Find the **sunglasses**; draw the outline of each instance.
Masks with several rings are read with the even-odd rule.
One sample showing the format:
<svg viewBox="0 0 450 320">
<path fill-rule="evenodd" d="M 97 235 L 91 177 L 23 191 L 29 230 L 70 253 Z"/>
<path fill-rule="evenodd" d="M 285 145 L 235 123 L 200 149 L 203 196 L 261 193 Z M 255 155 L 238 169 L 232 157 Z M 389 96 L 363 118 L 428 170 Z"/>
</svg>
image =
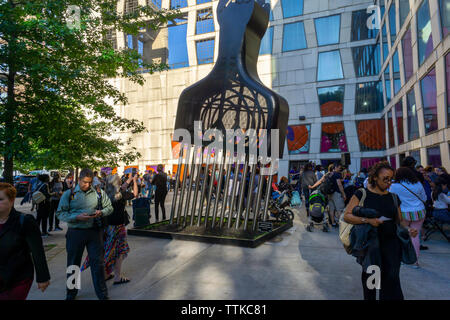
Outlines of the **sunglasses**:
<svg viewBox="0 0 450 320">
<path fill-rule="evenodd" d="M 385 177 L 381 179 L 384 183 L 392 183 L 394 180 L 390 177 Z"/>
</svg>

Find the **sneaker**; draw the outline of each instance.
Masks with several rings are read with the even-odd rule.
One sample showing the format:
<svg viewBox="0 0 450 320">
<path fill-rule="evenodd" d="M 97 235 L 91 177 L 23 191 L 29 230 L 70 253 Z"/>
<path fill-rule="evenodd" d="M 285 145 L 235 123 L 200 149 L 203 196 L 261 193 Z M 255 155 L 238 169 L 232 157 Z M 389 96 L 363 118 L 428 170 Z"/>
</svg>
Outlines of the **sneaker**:
<svg viewBox="0 0 450 320">
<path fill-rule="evenodd" d="M 55 231 L 63 231 L 63 229 L 59 227 L 57 227 L 56 226 Z"/>
<path fill-rule="evenodd" d="M 419 269 L 420 267 L 418 263 L 416 263 L 410 266 L 414 269 Z"/>
<path fill-rule="evenodd" d="M 49 228 L 48 231 L 48 232 L 52 232 L 53 230 L 53 228 Z"/>
<path fill-rule="evenodd" d="M 420 245 L 420 250 L 427 250 L 430 249 L 426 246 Z"/>
</svg>

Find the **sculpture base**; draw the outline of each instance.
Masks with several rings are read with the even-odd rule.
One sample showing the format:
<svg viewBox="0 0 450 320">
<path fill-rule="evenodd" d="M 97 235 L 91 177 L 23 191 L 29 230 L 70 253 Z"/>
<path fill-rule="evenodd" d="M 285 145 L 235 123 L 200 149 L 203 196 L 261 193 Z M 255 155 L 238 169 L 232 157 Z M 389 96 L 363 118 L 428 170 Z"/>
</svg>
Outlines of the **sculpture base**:
<svg viewBox="0 0 450 320">
<path fill-rule="evenodd" d="M 280 222 L 273 220 L 267 221 L 273 223 L 273 228 L 271 232 L 245 231 L 242 228 L 244 221 L 241 220 L 240 229 L 237 230 L 234 228 L 229 229 L 225 227 L 227 222 L 225 218 L 223 229 L 218 227 L 220 221 L 218 218 L 215 228 L 211 227 L 212 218 L 209 218 L 209 222 L 207 228 L 202 224 L 200 227 L 196 225 L 194 220 L 194 226 L 190 226 L 190 220 L 187 221 L 187 226 L 183 227 L 183 220 L 179 225 L 173 224 L 169 224 L 169 220 L 164 221 L 137 228 L 128 229 L 128 235 L 152 237 L 170 239 L 204 242 L 209 243 L 231 245 L 235 246 L 255 248 L 265 242 L 294 226 L 292 221 L 284 222 Z M 253 221 L 249 220 L 248 225 L 251 230 Z M 233 219 L 233 225 L 235 225 L 235 219 Z"/>
</svg>

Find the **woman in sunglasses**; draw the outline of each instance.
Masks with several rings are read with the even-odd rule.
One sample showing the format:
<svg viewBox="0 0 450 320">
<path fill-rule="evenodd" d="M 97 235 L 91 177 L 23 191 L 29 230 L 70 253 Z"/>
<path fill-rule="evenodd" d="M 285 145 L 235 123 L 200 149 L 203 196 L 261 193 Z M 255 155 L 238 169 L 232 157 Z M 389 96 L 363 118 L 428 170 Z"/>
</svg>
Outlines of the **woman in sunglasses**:
<svg viewBox="0 0 450 320">
<path fill-rule="evenodd" d="M 361 204 L 360 202 L 363 197 L 363 191 L 360 189 L 356 191 L 345 210 L 345 214 L 344 221 L 355 225 L 368 224 L 376 228 L 379 246 L 377 253 L 379 253 L 380 263 L 379 267 L 381 273 L 380 300 L 403 300 L 403 295 L 400 283 L 400 279 L 399 275 L 402 252 L 401 242 L 397 236 L 397 223 L 404 224 L 399 206 L 401 202 L 396 195 L 390 193 L 389 190 L 394 175 L 394 171 L 388 162 L 379 162 L 370 169 L 368 180 L 368 186 L 365 191 L 366 195 L 364 202 L 361 207 L 368 208 L 376 210 L 379 214 L 379 218 L 364 218 L 353 214 L 353 209 Z M 371 275 L 368 270 L 363 267 L 362 280 L 364 295 L 364 300 L 376 300 L 376 289 L 368 287 L 368 280 Z M 411 236 L 416 236 L 418 231 L 413 228 L 408 228 Z"/>
</svg>

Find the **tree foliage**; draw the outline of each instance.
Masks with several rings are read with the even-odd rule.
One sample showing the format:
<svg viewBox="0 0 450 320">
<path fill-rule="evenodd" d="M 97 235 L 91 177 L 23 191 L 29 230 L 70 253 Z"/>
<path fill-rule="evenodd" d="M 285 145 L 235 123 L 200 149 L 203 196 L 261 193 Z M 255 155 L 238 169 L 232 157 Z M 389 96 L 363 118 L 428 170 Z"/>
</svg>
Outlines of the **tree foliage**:
<svg viewBox="0 0 450 320">
<path fill-rule="evenodd" d="M 114 29 L 136 36 L 142 28 L 158 29 L 169 20 L 175 19 L 180 12 L 160 10 L 139 6 L 135 12 L 125 13 L 117 9 L 118 0 L 35 0 L 31 1 L 17 0 L 0 0 L 0 87 L 2 91 L 0 98 L 0 151 L 3 156 L 5 178 L 11 181 L 14 160 L 24 167 L 28 166 L 53 168 L 116 165 L 120 162 L 131 162 L 140 156 L 135 149 L 125 149 L 130 142 L 112 138 L 117 131 L 142 132 L 145 128 L 140 120 L 120 118 L 111 104 L 127 105 L 127 98 L 107 79 L 114 78 L 127 78 L 136 83 L 143 85 L 142 68 L 151 73 L 166 69 L 168 65 L 143 63 L 137 51 L 126 48 L 115 50 L 107 38 L 108 32 Z M 67 10 L 71 5 L 80 7 L 80 28 L 76 28 L 67 18 Z"/>
</svg>

